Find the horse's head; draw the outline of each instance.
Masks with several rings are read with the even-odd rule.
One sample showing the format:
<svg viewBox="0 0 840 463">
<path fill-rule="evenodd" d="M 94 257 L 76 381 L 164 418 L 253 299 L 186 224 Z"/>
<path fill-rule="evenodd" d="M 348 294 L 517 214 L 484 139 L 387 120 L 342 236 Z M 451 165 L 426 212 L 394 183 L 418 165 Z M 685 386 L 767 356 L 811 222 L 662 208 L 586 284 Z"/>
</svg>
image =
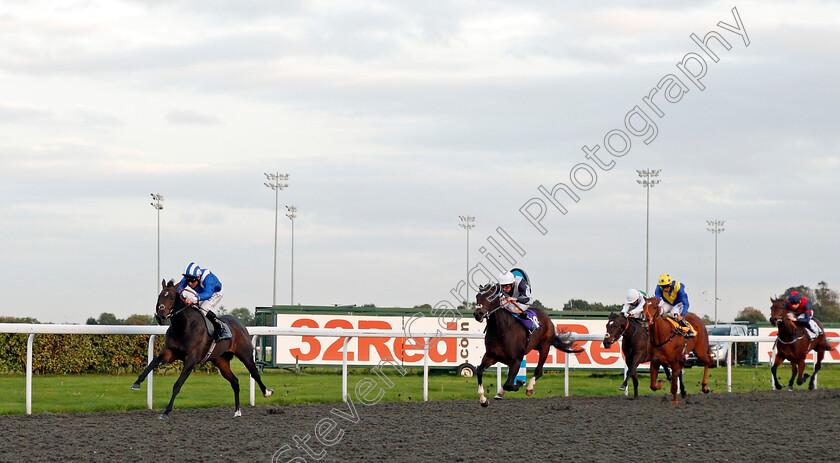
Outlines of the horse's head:
<svg viewBox="0 0 840 463">
<path fill-rule="evenodd" d="M 659 306 L 660 298 L 647 298 L 646 296 L 642 313 L 647 320 L 649 325 L 653 325 L 654 322 L 660 317 L 662 313 Z"/>
<path fill-rule="evenodd" d="M 172 315 L 179 305 L 183 303 L 178 293 L 178 285 L 171 279 L 167 284 L 166 280 L 162 280 L 162 290 L 158 297 L 155 318 L 159 325 L 165 324 L 166 320 Z"/>
<path fill-rule="evenodd" d="M 615 343 L 621 336 L 627 328 L 630 320 L 622 313 L 611 312 L 609 317 L 606 328 L 607 333 L 606 334 L 603 341 L 603 347 L 608 350 L 614 342 Z"/>
<path fill-rule="evenodd" d="M 478 293 L 476 295 L 476 308 L 473 314 L 475 319 L 480 322 L 499 306 L 499 296 L 501 291 L 498 284 L 488 284 L 480 286 Z"/>
<path fill-rule="evenodd" d="M 783 319 L 786 315 L 786 307 L 785 300 L 782 298 L 775 299 L 771 298 L 770 318 L 769 319 L 771 325 L 776 326 L 779 321 Z"/>
</svg>

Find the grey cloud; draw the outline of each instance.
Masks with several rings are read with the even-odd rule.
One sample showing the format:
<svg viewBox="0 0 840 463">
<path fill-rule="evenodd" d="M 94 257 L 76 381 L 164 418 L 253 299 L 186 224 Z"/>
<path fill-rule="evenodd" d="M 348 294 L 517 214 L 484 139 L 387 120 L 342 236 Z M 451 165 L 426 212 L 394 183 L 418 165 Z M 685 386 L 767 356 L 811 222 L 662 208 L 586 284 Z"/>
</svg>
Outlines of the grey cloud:
<svg viewBox="0 0 840 463">
<path fill-rule="evenodd" d="M 54 117 L 51 112 L 30 106 L 4 102 L 0 102 L 0 123 L 46 123 L 54 121 Z"/>
<path fill-rule="evenodd" d="M 167 115 L 167 119 L 171 124 L 180 125 L 217 125 L 221 123 L 220 119 L 212 115 L 203 114 L 193 110 L 170 110 Z"/>
</svg>

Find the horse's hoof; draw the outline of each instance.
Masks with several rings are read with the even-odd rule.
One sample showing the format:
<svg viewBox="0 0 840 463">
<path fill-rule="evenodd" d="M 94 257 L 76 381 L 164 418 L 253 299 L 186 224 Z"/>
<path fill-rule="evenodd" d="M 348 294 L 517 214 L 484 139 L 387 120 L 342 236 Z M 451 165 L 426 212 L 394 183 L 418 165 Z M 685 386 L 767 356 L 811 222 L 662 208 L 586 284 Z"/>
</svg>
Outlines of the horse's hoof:
<svg viewBox="0 0 840 463">
<path fill-rule="evenodd" d="M 159 416 L 160 421 L 161 420 L 168 420 L 170 418 L 168 414 L 166 413 L 164 413 Z"/>
<path fill-rule="evenodd" d="M 534 393 L 535 392 L 534 389 L 528 389 L 530 390 L 526 390 L 526 395 L 528 396 L 532 396 Z"/>
<path fill-rule="evenodd" d="M 794 389 L 791 387 L 790 386 L 787 390 L 790 392 L 792 392 Z"/>
<path fill-rule="evenodd" d="M 273 389 L 267 389 L 265 393 L 264 392 L 264 397 L 269 397 L 274 393 Z"/>
<path fill-rule="evenodd" d="M 811 383 L 809 385 L 809 390 L 815 390 L 816 388 L 815 384 Z"/>
<path fill-rule="evenodd" d="M 486 402 L 481 402 L 481 406 L 485 408 L 489 406 L 489 401 L 484 401 Z"/>
<path fill-rule="evenodd" d="M 141 389 L 141 385 L 138 383 L 134 383 L 131 387 L 130 389 L 133 390 L 139 390 Z"/>
<path fill-rule="evenodd" d="M 242 413 L 241 415 L 241 410 L 237 409 L 234 414 L 234 417 L 241 417 Z"/>
<path fill-rule="evenodd" d="M 498 394 L 493 397 L 494 400 L 502 400 L 503 398 L 503 396 L 499 394 Z"/>
<path fill-rule="evenodd" d="M 618 390 L 623 392 L 627 390 L 627 387 L 625 386 L 620 386 Z"/>
<path fill-rule="evenodd" d="M 709 390 L 708 386 L 703 386 L 702 391 L 705 395 L 706 394 L 710 393 L 710 388 Z"/>
</svg>

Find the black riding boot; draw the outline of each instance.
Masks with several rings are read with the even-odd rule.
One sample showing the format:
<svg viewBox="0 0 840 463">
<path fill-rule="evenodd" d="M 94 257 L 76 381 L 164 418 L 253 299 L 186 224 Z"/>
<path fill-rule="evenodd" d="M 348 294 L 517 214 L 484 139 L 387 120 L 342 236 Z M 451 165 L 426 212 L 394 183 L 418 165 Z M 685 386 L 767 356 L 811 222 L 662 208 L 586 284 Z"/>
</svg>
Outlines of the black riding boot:
<svg viewBox="0 0 840 463">
<path fill-rule="evenodd" d="M 219 342 L 223 334 L 223 329 L 221 323 L 217 317 L 212 311 L 208 311 L 206 316 L 213 326 L 213 332 L 212 336 L 215 342 Z"/>
<path fill-rule="evenodd" d="M 680 325 L 686 328 L 685 332 L 685 336 L 688 337 L 693 337 L 694 333 L 690 324 L 683 318 L 680 322 L 679 321 Z"/>
</svg>

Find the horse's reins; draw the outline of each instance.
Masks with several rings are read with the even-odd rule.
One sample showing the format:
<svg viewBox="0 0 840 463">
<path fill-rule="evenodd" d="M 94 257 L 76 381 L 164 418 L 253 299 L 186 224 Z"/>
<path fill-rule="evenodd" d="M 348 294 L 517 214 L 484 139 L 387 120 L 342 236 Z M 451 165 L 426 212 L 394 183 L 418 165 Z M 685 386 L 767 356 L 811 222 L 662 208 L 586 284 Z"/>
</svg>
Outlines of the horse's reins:
<svg viewBox="0 0 840 463">
<path fill-rule="evenodd" d="M 779 342 L 786 345 L 789 345 L 794 343 L 805 337 L 805 334 L 801 335 L 803 336 L 796 337 L 795 333 L 796 331 L 796 326 L 795 324 L 792 320 L 791 322 L 794 326 L 793 334 L 794 338 L 790 341 L 785 341 L 781 339 L 781 332 L 777 333 L 777 342 Z M 781 323 L 784 324 L 785 322 L 784 320 L 780 319 Z"/>
<path fill-rule="evenodd" d="M 626 321 L 627 319 L 627 323 L 623 328 L 623 329 L 620 334 L 617 335 L 613 338 L 615 338 L 613 342 L 618 342 L 618 341 L 623 335 L 629 327 L 629 326 L 631 322 L 629 318 L 625 317 Z"/>
<path fill-rule="evenodd" d="M 655 343 L 652 338 L 652 333 L 650 339 L 650 340 L 654 347 L 660 347 L 666 344 L 672 340 L 678 334 L 676 328 L 674 328 L 671 333 L 671 336 L 665 341 L 659 344 Z M 652 318 L 649 325 L 652 326 L 662 315 L 660 310 L 657 310 L 657 316 Z M 684 345 L 684 351 L 687 347 L 687 341 Z"/>
<path fill-rule="evenodd" d="M 175 311 L 169 313 L 166 317 L 165 315 L 164 321 L 168 320 L 174 316 L 189 308 L 193 307 L 194 304 L 187 304 L 185 303 L 182 307 Z M 211 338 L 212 342 L 206 354 L 201 361 L 197 363 L 205 363 L 209 359 L 213 352 L 217 343 L 216 343 L 215 339 Z"/>
</svg>

